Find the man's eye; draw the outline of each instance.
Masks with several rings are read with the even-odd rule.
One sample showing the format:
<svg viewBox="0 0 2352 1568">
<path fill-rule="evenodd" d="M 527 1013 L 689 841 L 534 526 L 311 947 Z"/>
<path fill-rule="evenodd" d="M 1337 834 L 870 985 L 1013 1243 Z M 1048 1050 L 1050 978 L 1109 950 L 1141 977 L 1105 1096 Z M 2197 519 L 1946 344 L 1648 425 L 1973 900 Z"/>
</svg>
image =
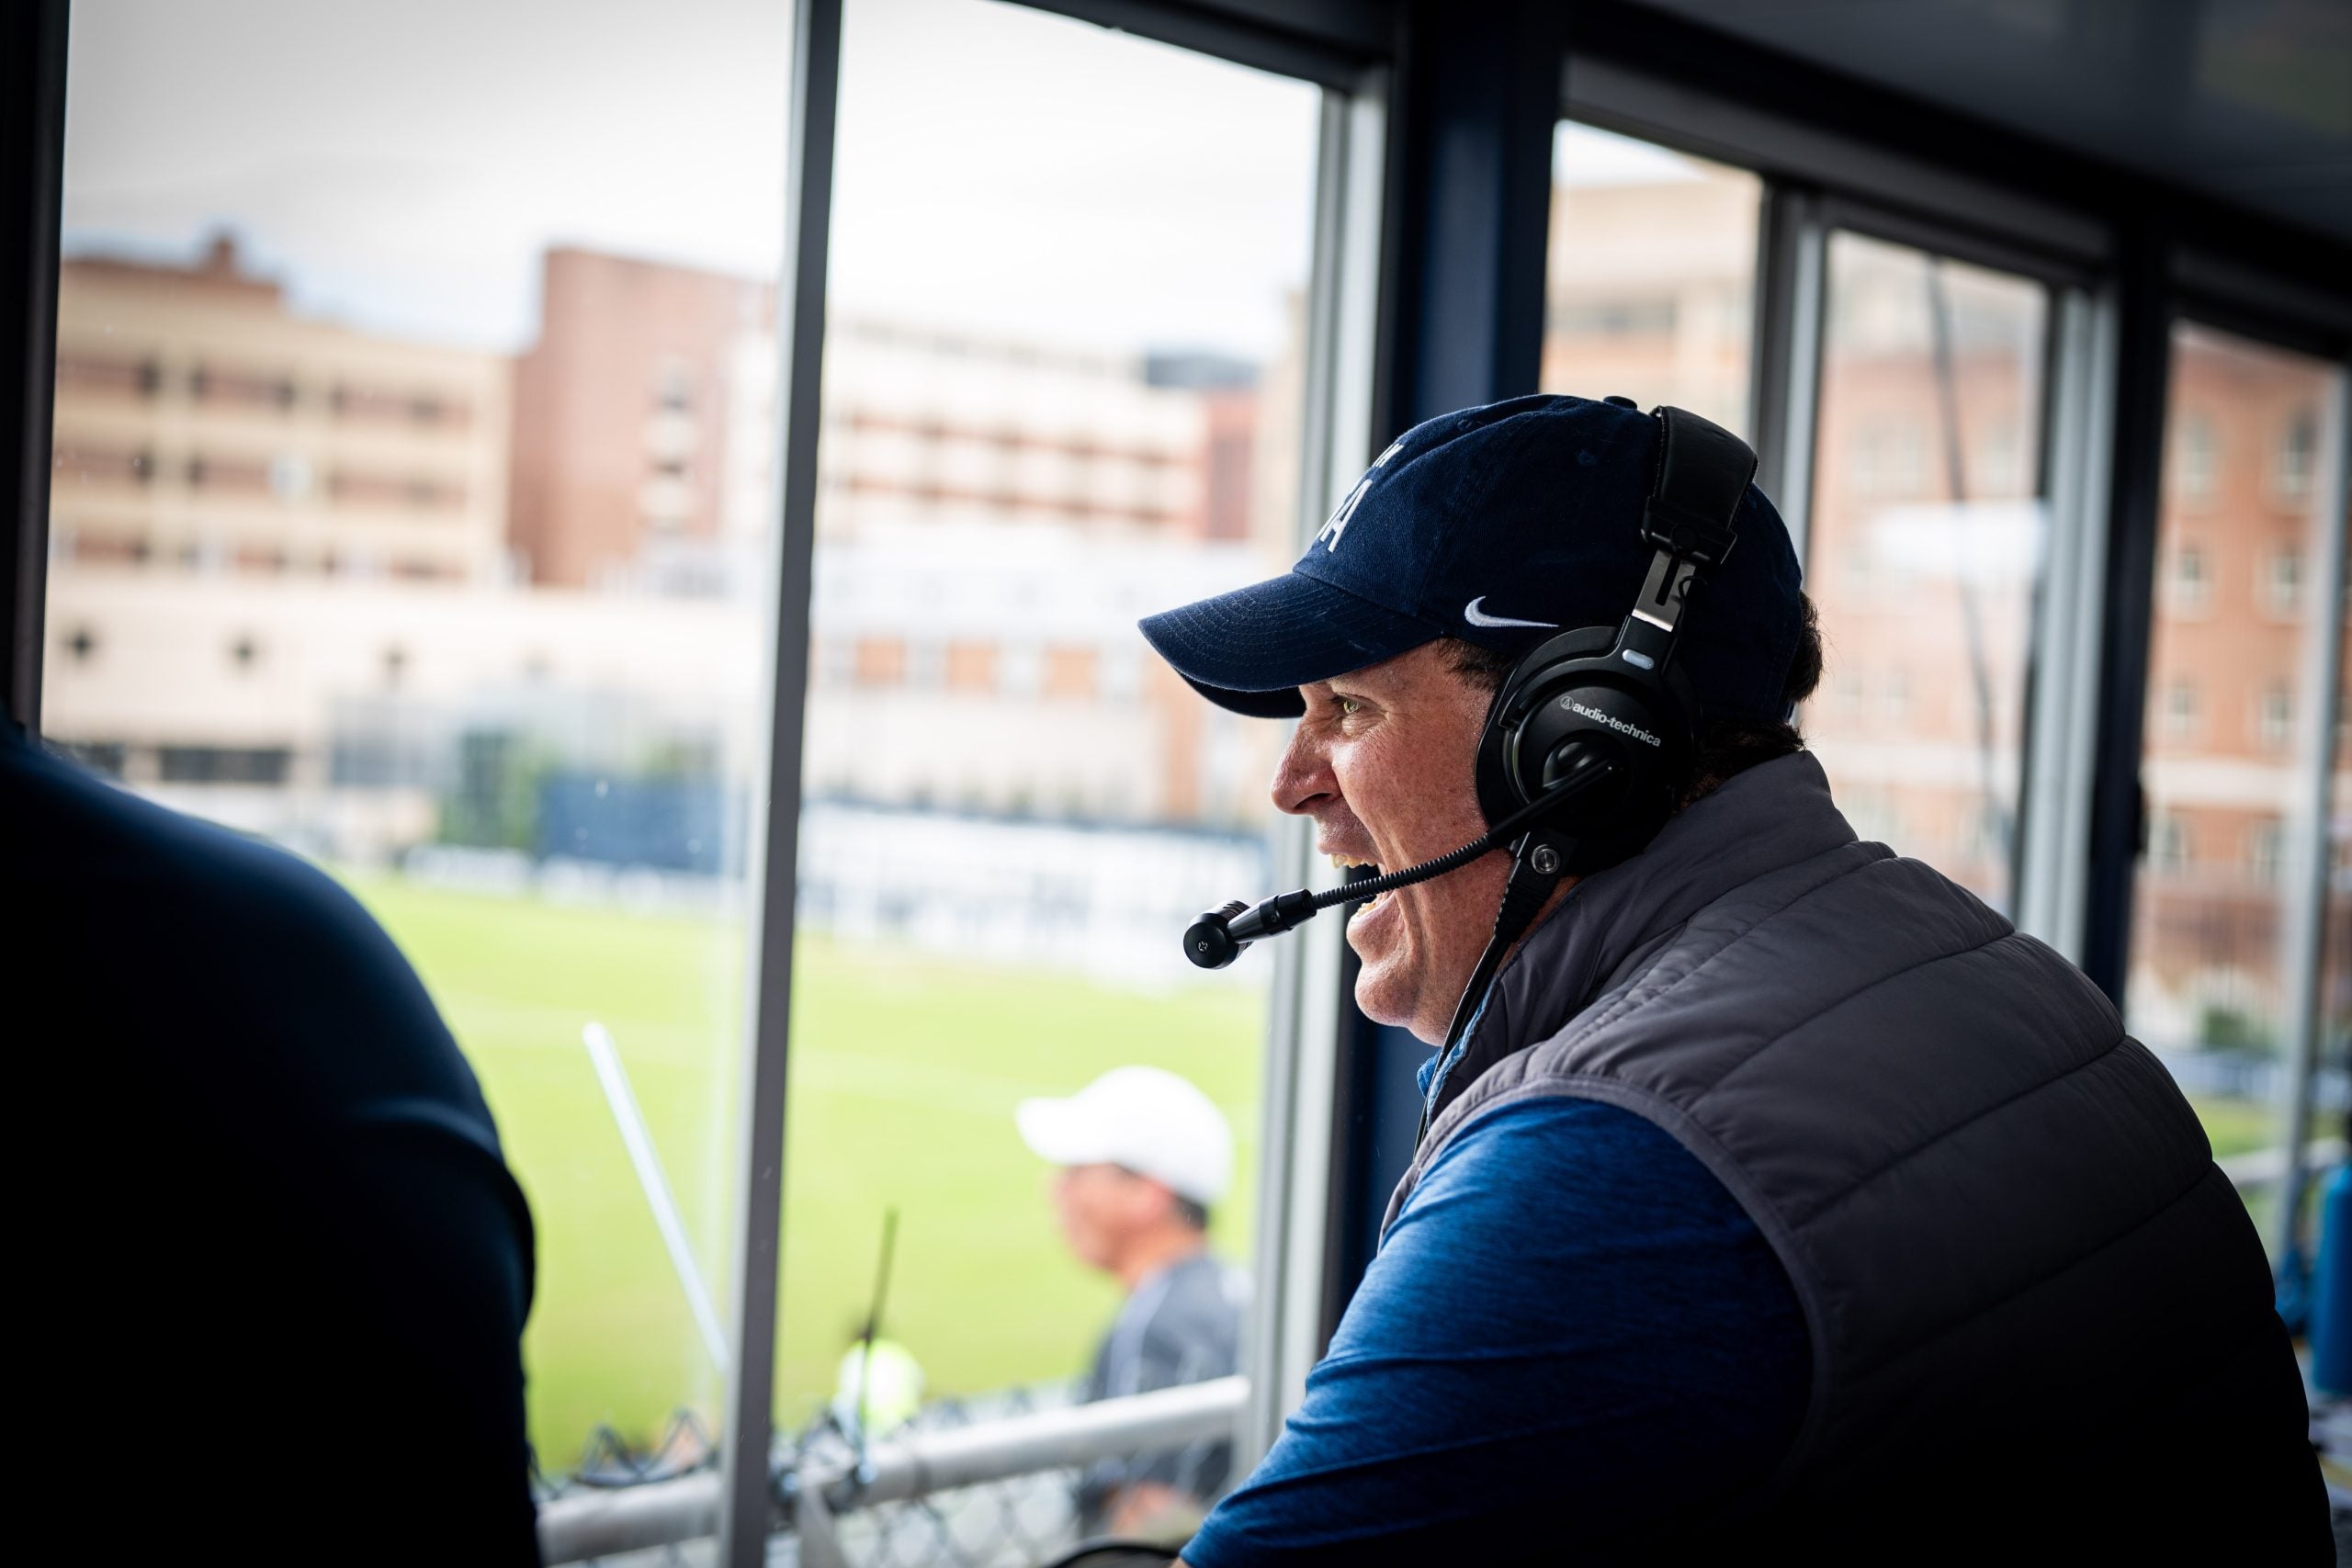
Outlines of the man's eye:
<svg viewBox="0 0 2352 1568">
<path fill-rule="evenodd" d="M 1342 696 L 1338 699 L 1338 706 L 1343 716 L 1352 716 L 1360 710 L 1362 704 L 1356 699 Z"/>
</svg>

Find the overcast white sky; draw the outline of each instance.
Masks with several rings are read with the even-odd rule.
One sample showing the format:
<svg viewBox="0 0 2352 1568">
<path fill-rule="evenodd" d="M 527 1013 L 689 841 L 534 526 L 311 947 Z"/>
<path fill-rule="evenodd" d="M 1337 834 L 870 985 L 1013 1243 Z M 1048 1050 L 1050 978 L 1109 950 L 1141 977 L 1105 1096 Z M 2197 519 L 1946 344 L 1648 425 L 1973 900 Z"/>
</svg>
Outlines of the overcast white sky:
<svg viewBox="0 0 2352 1568">
<path fill-rule="evenodd" d="M 774 276 L 780 248 L 787 17 L 777 0 L 390 0 L 366 6 L 291 0 L 78 0 L 71 41 L 64 221 L 68 254 L 104 250 L 182 257 L 224 224 L 290 287 L 300 308 L 401 335 L 511 350 L 534 333 L 538 252 L 551 243 L 584 243 L 751 276 Z M 1315 89 L 993 0 L 847 0 L 831 272 L 839 307 L 1078 346 L 1206 346 L 1259 356 L 1281 339 L 1284 295 L 1306 276 Z M 1672 165 L 1632 143 L 1574 131 L 1569 163 L 1584 179 L 1657 178 Z"/>
</svg>

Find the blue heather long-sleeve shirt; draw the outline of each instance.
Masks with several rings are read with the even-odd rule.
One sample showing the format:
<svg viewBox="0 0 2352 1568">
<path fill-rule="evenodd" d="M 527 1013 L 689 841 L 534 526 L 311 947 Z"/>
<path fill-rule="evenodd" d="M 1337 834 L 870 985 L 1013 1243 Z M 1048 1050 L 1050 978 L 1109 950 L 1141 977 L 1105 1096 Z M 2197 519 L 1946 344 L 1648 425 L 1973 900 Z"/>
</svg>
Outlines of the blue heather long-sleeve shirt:
<svg viewBox="0 0 2352 1568">
<path fill-rule="evenodd" d="M 1483 1116 L 1436 1160 L 1391 1227 L 1283 1435 L 1248 1482 L 1216 1509 L 1183 1554 L 1193 1568 L 1402 1560 L 1487 1562 L 1535 1553 L 1550 1560 L 1691 1517 L 1765 1480 L 1792 1443 L 1806 1401 L 1810 1356 L 1801 1310 L 1770 1246 L 1722 1184 L 1668 1133 L 1631 1112 L 1598 1102 L 1563 1099 L 1525 1101 Z"/>
</svg>

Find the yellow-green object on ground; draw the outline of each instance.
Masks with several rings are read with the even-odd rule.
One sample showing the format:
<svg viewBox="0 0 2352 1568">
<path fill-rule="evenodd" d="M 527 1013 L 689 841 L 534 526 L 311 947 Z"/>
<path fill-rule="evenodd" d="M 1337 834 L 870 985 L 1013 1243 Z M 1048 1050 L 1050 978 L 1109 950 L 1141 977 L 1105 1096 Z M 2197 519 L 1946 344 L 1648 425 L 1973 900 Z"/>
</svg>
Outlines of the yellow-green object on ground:
<svg viewBox="0 0 2352 1568">
<path fill-rule="evenodd" d="M 924 1377 L 916 1358 L 902 1345 L 885 1338 L 873 1341 L 871 1365 L 864 1379 L 863 1430 L 870 1436 L 888 1432 L 911 1420 L 921 1406 Z M 861 1342 L 845 1352 L 840 1363 L 833 1408 L 837 1418 L 845 1426 L 852 1426 L 852 1412 L 858 1406 L 861 1369 L 865 1365 L 865 1347 Z"/>
</svg>

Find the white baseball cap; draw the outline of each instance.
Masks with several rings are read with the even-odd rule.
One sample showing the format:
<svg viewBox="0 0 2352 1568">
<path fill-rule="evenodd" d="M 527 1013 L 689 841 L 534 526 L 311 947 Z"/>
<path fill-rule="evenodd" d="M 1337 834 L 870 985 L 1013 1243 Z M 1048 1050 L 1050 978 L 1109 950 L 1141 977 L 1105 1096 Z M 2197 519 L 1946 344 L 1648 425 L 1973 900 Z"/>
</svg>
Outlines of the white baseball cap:
<svg viewBox="0 0 2352 1568">
<path fill-rule="evenodd" d="M 1220 1201 L 1228 1189 L 1232 1158 L 1231 1133 L 1224 1116 L 1198 1088 L 1173 1073 L 1144 1065 L 1114 1067 L 1068 1099 L 1028 1099 L 1017 1105 L 1016 1124 L 1024 1141 L 1041 1158 L 1058 1166 L 1114 1164 L 1162 1183 L 1179 1196 L 1205 1207 Z"/>
</svg>

